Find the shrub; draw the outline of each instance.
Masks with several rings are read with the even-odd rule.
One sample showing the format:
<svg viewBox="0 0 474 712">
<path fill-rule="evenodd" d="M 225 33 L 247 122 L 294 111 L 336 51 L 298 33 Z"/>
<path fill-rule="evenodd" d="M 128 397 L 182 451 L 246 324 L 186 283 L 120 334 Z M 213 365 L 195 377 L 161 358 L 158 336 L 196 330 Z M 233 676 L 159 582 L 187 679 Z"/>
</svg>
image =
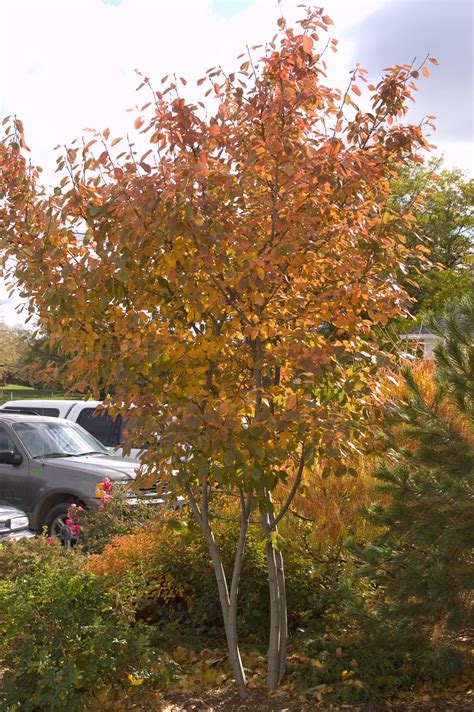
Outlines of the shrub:
<svg viewBox="0 0 474 712">
<path fill-rule="evenodd" d="M 106 488 L 100 509 L 83 509 L 75 505 L 71 506 L 69 513 L 72 520 L 80 529 L 80 545 L 83 552 L 95 554 L 100 553 L 109 542 L 116 537 L 131 533 L 140 526 L 161 515 L 161 511 L 147 503 L 144 497 L 113 485 L 107 478 L 104 482 Z M 134 503 L 129 503 L 132 494 Z"/>
<path fill-rule="evenodd" d="M 193 520 L 182 514 L 180 534 L 170 532 L 167 522 L 173 515 L 167 514 L 163 519 L 133 533 L 116 538 L 104 550 L 102 554 L 90 557 L 91 571 L 120 579 L 135 570 L 146 582 L 146 593 L 141 612 L 159 624 L 183 622 L 187 630 L 199 635 L 222 637 L 223 626 L 219 607 L 209 602 L 217 601 L 217 587 L 207 548 Z M 264 547 L 259 528 L 251 526 L 244 558 L 239 594 L 240 598 L 239 625 L 242 634 L 255 640 L 266 635 L 269 608 Z M 286 570 L 289 603 L 294 606 L 290 623 L 293 628 L 310 615 L 317 615 L 328 592 L 328 578 L 324 569 L 315 568 L 293 541 L 292 550 L 288 552 Z M 224 567 L 229 571 L 232 565 L 238 531 L 237 525 L 231 521 L 221 521 L 216 527 L 216 540 L 222 552 Z"/>
<path fill-rule="evenodd" d="M 144 630 L 134 624 L 134 600 L 137 594 L 138 578 L 123 577 L 119 585 L 104 576 L 94 574 L 84 566 L 84 557 L 77 552 L 66 552 L 54 541 L 50 544 L 40 540 L 11 545 L 5 544 L 0 548 L 0 574 L 8 572 L 10 577 L 0 576 L 0 653 L 3 676 L 3 702 L 7 708 L 29 711 L 47 710 L 57 712 L 67 709 L 71 712 L 89 709 L 92 700 L 98 695 L 131 688 L 135 680 L 160 679 L 164 671 L 159 669 L 152 675 L 149 667 Z M 145 676 L 141 668 L 148 670 Z"/>
<path fill-rule="evenodd" d="M 364 512 L 364 518 L 380 529 L 373 542 L 362 545 L 353 544 L 350 549 L 362 564 L 358 573 L 384 592 L 382 608 L 385 616 L 397 620 L 404 617 L 407 625 L 424 631 L 428 641 L 441 635 L 462 632 L 472 619 L 472 591 L 474 580 L 472 567 L 474 500 L 474 441 L 472 437 L 472 423 L 474 419 L 474 300 L 466 300 L 447 313 L 443 341 L 437 345 L 431 389 L 425 377 L 420 383 L 415 372 L 405 371 L 406 391 L 392 415 L 397 435 L 381 466 L 374 473 L 380 491 L 390 498 L 386 504 L 378 503 Z"/>
<path fill-rule="evenodd" d="M 453 641 L 445 640 L 434 648 L 427 647 L 423 635 L 415 628 L 384 619 L 379 613 L 366 605 L 363 597 L 347 590 L 342 593 L 343 600 L 342 605 L 323 620 L 319 626 L 305 632 L 305 639 L 300 641 L 299 652 L 289 658 L 288 677 L 299 689 L 318 694 L 328 703 L 351 703 L 380 701 L 388 696 L 392 697 L 423 684 L 437 683 L 446 684 L 451 678 L 464 670 L 465 659 Z"/>
</svg>

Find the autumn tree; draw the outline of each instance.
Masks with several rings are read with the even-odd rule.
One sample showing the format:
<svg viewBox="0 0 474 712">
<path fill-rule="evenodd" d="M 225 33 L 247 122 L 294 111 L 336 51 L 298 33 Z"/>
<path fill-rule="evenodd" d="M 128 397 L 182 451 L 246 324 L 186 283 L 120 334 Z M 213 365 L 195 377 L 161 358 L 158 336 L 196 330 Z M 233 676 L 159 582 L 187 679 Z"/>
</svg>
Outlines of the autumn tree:
<svg viewBox="0 0 474 712">
<path fill-rule="evenodd" d="M 18 328 L 12 327 L 0 320 L 0 384 L 13 381 L 22 380 L 22 371 L 23 359 L 22 348 L 24 336 L 23 330 Z"/>
<path fill-rule="evenodd" d="M 271 607 L 267 685 L 275 689 L 284 674 L 287 635 L 284 571 L 278 528 L 296 493 L 310 483 L 311 464 L 317 459 L 330 467 L 362 436 L 366 411 L 379 395 L 377 368 L 382 358 L 373 329 L 403 310 L 404 294 L 396 279 L 399 264 L 423 254 L 425 247 L 408 248 L 403 231 L 412 218 L 389 207 L 390 179 L 427 146 L 422 125 L 408 125 L 403 122 L 419 67 L 396 66 L 366 88 L 366 72 L 359 66 L 351 73 L 345 93 L 326 86 L 326 58 L 338 43 L 320 39 L 333 22 L 319 10 L 310 10 L 294 29 L 280 19 L 277 34 L 267 46 L 242 55 L 240 69 L 230 74 L 213 67 L 202 80 L 203 102 L 185 102 L 186 79 L 164 77 L 158 92 L 144 76 L 140 87 L 149 98 L 139 110 L 134 125 L 138 137 L 112 138 L 108 129 L 75 143 L 57 159 L 61 181 L 52 194 L 42 191 L 22 156 L 19 140 L 4 139 L 1 151 L 12 175 L 2 177 L 1 245 L 5 255 L 15 257 L 11 272 L 44 328 L 69 356 L 67 371 L 71 386 L 97 393 L 102 384 L 116 388 L 109 404 L 112 412 L 133 410 L 138 436 L 151 443 L 140 475 L 142 487 L 159 481 L 187 498 L 212 556 L 232 667 L 241 695 L 246 692 L 237 638 L 239 576 L 250 518 L 260 522 L 265 543 Z M 234 499 L 240 516 L 240 534 L 233 571 L 224 571 L 213 525 L 224 497 Z"/>
</svg>

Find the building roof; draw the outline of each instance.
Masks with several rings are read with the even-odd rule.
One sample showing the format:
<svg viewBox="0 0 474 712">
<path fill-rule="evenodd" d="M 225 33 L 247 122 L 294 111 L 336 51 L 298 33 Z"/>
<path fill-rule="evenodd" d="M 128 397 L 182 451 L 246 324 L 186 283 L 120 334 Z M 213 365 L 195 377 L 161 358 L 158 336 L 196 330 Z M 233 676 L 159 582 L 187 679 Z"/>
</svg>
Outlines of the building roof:
<svg viewBox="0 0 474 712">
<path fill-rule="evenodd" d="M 416 326 L 404 334 L 403 333 L 403 338 L 413 339 L 427 336 L 436 337 L 437 336 L 430 327 L 423 323 Z M 445 320 L 441 317 L 437 317 L 435 322 L 442 328 L 445 324 Z"/>
</svg>

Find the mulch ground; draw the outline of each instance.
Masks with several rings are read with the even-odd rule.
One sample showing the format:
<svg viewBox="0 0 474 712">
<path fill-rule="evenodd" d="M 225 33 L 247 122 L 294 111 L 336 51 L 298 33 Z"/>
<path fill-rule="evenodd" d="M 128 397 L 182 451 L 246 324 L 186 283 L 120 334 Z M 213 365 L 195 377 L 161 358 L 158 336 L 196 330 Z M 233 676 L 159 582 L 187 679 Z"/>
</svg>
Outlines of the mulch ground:
<svg viewBox="0 0 474 712">
<path fill-rule="evenodd" d="M 246 700 L 242 701 L 233 690 L 217 690 L 195 695 L 181 694 L 164 695 L 162 707 L 155 707 L 156 711 L 167 712 L 308 712 L 312 710 L 324 712 L 403 712 L 407 710 L 415 712 L 468 712 L 474 709 L 474 691 L 467 692 L 460 694 L 454 694 L 447 699 L 431 699 L 423 701 L 411 702 L 407 700 L 388 702 L 381 705 L 350 705 L 332 706 L 314 701 L 303 702 L 283 697 L 268 696 L 263 690 L 251 690 Z"/>
</svg>

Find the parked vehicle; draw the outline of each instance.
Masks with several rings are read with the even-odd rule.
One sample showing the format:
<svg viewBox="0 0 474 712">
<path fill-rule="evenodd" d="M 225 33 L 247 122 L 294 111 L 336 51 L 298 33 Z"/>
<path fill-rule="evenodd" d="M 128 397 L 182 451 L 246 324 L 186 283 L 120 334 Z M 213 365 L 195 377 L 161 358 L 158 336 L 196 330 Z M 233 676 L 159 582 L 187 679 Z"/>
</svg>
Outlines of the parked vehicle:
<svg viewBox="0 0 474 712">
<path fill-rule="evenodd" d="M 0 542 L 6 540 L 17 540 L 30 537 L 34 537 L 34 533 L 29 530 L 28 526 L 29 524 L 27 515 L 22 511 L 5 503 L 0 501 Z"/>
<path fill-rule="evenodd" d="M 102 483 L 106 477 L 116 484 L 129 484 L 134 479 L 139 460 L 113 456 L 108 449 L 79 425 L 61 418 L 0 412 L 0 498 L 11 506 L 20 508 L 27 514 L 30 528 L 37 533 L 46 526 L 50 534 L 62 537 L 69 506 L 73 503 L 86 507 L 98 507 L 103 496 Z M 164 498 L 154 489 L 146 491 L 145 495 L 154 503 L 164 502 Z"/>
<path fill-rule="evenodd" d="M 114 454 L 121 456 L 123 452 L 121 446 L 125 438 L 124 433 L 126 423 L 120 414 L 113 418 L 105 411 L 100 412 L 101 401 L 66 400 L 56 399 L 25 399 L 8 401 L 0 407 L 0 412 L 17 412 L 35 414 L 43 416 L 63 418 L 79 424 L 105 446 L 113 450 Z M 131 448 L 130 457 L 137 458 L 143 448 Z"/>
</svg>

